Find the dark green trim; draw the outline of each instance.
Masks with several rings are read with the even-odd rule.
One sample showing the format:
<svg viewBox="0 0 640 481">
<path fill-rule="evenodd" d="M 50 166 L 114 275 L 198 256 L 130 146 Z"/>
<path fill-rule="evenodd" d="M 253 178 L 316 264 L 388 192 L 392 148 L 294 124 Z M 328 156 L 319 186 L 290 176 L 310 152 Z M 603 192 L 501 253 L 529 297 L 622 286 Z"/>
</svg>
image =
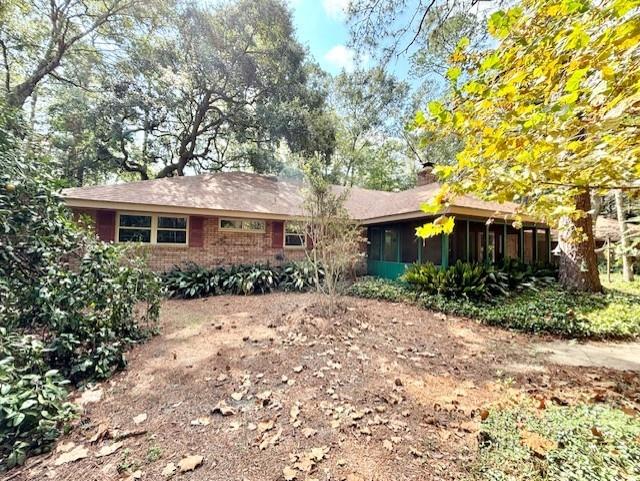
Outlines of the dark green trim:
<svg viewBox="0 0 640 481">
<path fill-rule="evenodd" d="M 465 255 L 465 259 L 468 263 L 470 259 L 470 222 L 471 221 L 467 220 L 465 221 L 466 227 L 466 238 Z"/>
<path fill-rule="evenodd" d="M 489 243 L 488 238 L 489 240 L 489 226 L 485 221 L 484 227 L 485 227 L 484 231 L 483 248 L 483 262 L 485 263 L 489 263 L 489 254 L 488 250 Z"/>
<path fill-rule="evenodd" d="M 441 234 L 441 266 L 446 269 L 449 265 L 449 234 Z"/>
</svg>

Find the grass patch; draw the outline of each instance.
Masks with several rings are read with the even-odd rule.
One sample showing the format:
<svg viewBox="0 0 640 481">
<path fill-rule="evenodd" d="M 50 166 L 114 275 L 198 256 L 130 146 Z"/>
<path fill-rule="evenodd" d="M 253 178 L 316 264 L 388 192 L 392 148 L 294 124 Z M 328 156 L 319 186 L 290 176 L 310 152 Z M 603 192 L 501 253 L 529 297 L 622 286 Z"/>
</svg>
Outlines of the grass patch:
<svg viewBox="0 0 640 481">
<path fill-rule="evenodd" d="M 419 294 L 406 283 L 373 278 L 366 278 L 355 283 L 350 290 L 350 294 L 355 296 L 389 301 L 414 303 L 424 308 L 451 314 L 474 318 L 488 324 L 534 333 L 547 333 L 576 338 L 625 339 L 640 336 L 640 282 L 625 283 L 619 278 L 614 278 L 611 283 L 605 283 L 605 294 L 581 294 L 564 291 L 558 285 L 535 291 L 529 291 L 490 301 L 473 301 L 465 299 L 452 299 L 437 295 Z"/>
<path fill-rule="evenodd" d="M 493 411 L 481 426 L 479 457 L 471 469 L 476 479 L 526 481 L 542 481 L 597 480 L 610 481 L 640 479 L 640 423 L 638 419 L 607 405 L 549 406 L 542 411 L 526 403 L 509 409 Z"/>
</svg>

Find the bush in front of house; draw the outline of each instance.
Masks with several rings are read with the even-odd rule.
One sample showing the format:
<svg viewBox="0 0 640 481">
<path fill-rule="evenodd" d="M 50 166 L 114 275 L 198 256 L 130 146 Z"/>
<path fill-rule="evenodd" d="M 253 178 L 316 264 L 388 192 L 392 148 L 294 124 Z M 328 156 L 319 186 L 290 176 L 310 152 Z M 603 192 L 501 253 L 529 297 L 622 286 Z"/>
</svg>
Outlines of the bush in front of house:
<svg viewBox="0 0 640 481">
<path fill-rule="evenodd" d="M 521 401 L 515 406 L 503 409 L 489 409 L 488 416 L 482 423 L 479 438 L 479 458 L 472 464 L 472 471 L 476 479 L 525 481 L 540 480 L 558 481 L 573 480 L 600 480 L 608 481 L 640 479 L 640 424 L 633 412 L 626 413 L 619 409 L 602 404 L 585 404 L 573 406 L 561 406 L 548 402 L 544 410 L 530 402 Z"/>
<path fill-rule="evenodd" d="M 34 336 L 17 334 L 0 327 L 0 471 L 23 463 L 28 453 L 37 454 L 47 451 L 50 445 L 60 434 L 66 423 L 75 416 L 73 405 L 66 401 L 68 382 L 57 370 L 50 370 L 47 362 L 44 344 Z"/>
<path fill-rule="evenodd" d="M 508 260 L 500 266 L 495 267 L 484 264 L 463 262 L 459 259 L 455 264 L 443 269 L 431 263 L 421 264 L 416 263 L 409 266 L 404 274 L 403 279 L 421 293 L 441 295 L 447 298 L 460 298 L 476 300 L 483 299 L 487 300 L 497 296 L 503 296 L 529 289 L 536 289 L 555 283 L 555 273 L 553 269 L 527 265 L 516 260 Z"/>
<path fill-rule="evenodd" d="M 640 282 L 609 285 L 604 294 L 573 293 L 564 290 L 556 284 L 534 290 L 528 289 L 510 296 L 476 300 L 446 297 L 442 295 L 420 292 L 406 282 L 364 277 L 350 287 L 349 294 L 357 297 L 415 304 L 423 308 L 448 314 L 472 318 L 487 324 L 534 333 L 549 333 L 573 338 L 626 339 L 640 336 Z"/>
<path fill-rule="evenodd" d="M 228 267 L 219 267 L 208 269 L 192 263 L 182 267 L 177 267 L 165 273 L 162 278 L 169 297 L 189 299 L 224 294 L 248 295 L 257 294 L 263 294 L 277 290 L 303 292 L 315 287 L 314 269 L 307 261 L 288 263 L 280 267 L 274 267 L 262 264 L 236 265 Z"/>
<path fill-rule="evenodd" d="M 9 130 L 3 130 L 0 122 L 0 324 L 3 328 L 0 352 L 0 471 L 22 462 L 27 455 L 45 451 L 58 434 L 60 423 L 67 419 L 70 411 L 64 403 L 66 399 L 65 379 L 77 385 L 89 380 L 105 378 L 125 365 L 124 351 L 133 344 L 144 339 L 155 331 L 163 292 L 159 277 L 148 270 L 140 259 L 131 256 L 121 247 L 100 242 L 90 233 L 78 226 L 56 192 L 56 180 L 49 176 L 46 160 L 37 161 L 24 159 Z"/>
</svg>

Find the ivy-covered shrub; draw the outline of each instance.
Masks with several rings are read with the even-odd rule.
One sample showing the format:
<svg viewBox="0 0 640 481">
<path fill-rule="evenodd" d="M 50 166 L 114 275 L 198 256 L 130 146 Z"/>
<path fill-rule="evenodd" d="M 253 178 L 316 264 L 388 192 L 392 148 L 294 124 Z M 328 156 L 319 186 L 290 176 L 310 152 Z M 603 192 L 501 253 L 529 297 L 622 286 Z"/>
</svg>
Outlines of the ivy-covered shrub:
<svg viewBox="0 0 640 481">
<path fill-rule="evenodd" d="M 0 324 L 3 328 L 0 367 L 0 471 L 23 460 L 28 453 L 44 451 L 57 435 L 58 424 L 66 418 L 64 379 L 79 384 L 88 380 L 105 378 L 125 365 L 124 352 L 130 345 L 147 337 L 156 330 L 163 289 L 159 277 L 147 270 L 142 261 L 119 246 L 102 243 L 80 226 L 65 207 L 57 192 L 56 181 L 47 173 L 51 170 L 46 161 L 24 160 L 12 133 L 3 126 L 0 107 Z M 20 354 L 30 346 L 29 356 Z"/>
<path fill-rule="evenodd" d="M 184 267 L 177 267 L 164 274 L 162 278 L 169 297 L 182 298 L 188 299 L 223 294 L 238 294 L 245 295 L 269 293 L 275 290 L 294 291 L 304 292 L 315 286 L 314 271 L 308 262 L 292 262 L 280 267 L 273 267 L 261 264 L 245 265 L 237 265 L 225 268 L 219 267 L 211 269 L 207 269 L 192 263 Z"/>
<path fill-rule="evenodd" d="M 0 470 L 22 464 L 28 453 L 36 454 L 46 451 L 51 443 L 58 437 L 65 423 L 74 417 L 74 411 L 72 404 L 66 401 L 68 381 L 63 378 L 58 371 L 49 369 L 43 343 L 34 336 L 9 332 L 6 328 L 0 327 Z"/>
</svg>

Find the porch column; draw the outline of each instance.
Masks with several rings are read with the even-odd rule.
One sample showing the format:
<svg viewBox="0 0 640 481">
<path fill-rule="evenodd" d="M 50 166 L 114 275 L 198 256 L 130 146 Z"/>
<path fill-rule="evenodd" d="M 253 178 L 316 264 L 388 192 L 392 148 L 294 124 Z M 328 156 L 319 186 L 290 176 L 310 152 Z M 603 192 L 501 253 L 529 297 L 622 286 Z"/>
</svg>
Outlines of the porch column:
<svg viewBox="0 0 640 481">
<path fill-rule="evenodd" d="M 524 262 L 525 257 L 524 254 L 524 225 L 520 228 L 518 241 L 519 257 L 521 262 Z"/>
<path fill-rule="evenodd" d="M 465 237 L 465 258 L 466 262 L 470 262 L 470 224 L 469 220 L 466 220 L 465 223 L 466 234 Z"/>
<path fill-rule="evenodd" d="M 538 247 L 537 236 L 537 228 L 533 226 L 533 264 L 534 264 L 538 263 L 539 259 Z"/>
<path fill-rule="evenodd" d="M 449 251 L 449 234 L 441 234 L 441 267 L 446 269 L 449 265 L 449 261 L 448 257 Z"/>
<path fill-rule="evenodd" d="M 546 228 L 545 231 L 546 240 L 548 253 L 548 264 L 552 264 L 552 258 L 551 239 L 551 235 L 550 228 Z"/>
<path fill-rule="evenodd" d="M 502 251 L 503 264 L 505 260 L 506 262 L 507 256 L 507 225 L 506 220 L 503 226 Z"/>
<path fill-rule="evenodd" d="M 489 240 L 489 226 L 486 222 L 485 225 L 484 233 L 483 248 L 483 262 L 488 264 L 489 260 L 489 254 L 488 249 L 489 243 L 488 238 Z"/>
</svg>

